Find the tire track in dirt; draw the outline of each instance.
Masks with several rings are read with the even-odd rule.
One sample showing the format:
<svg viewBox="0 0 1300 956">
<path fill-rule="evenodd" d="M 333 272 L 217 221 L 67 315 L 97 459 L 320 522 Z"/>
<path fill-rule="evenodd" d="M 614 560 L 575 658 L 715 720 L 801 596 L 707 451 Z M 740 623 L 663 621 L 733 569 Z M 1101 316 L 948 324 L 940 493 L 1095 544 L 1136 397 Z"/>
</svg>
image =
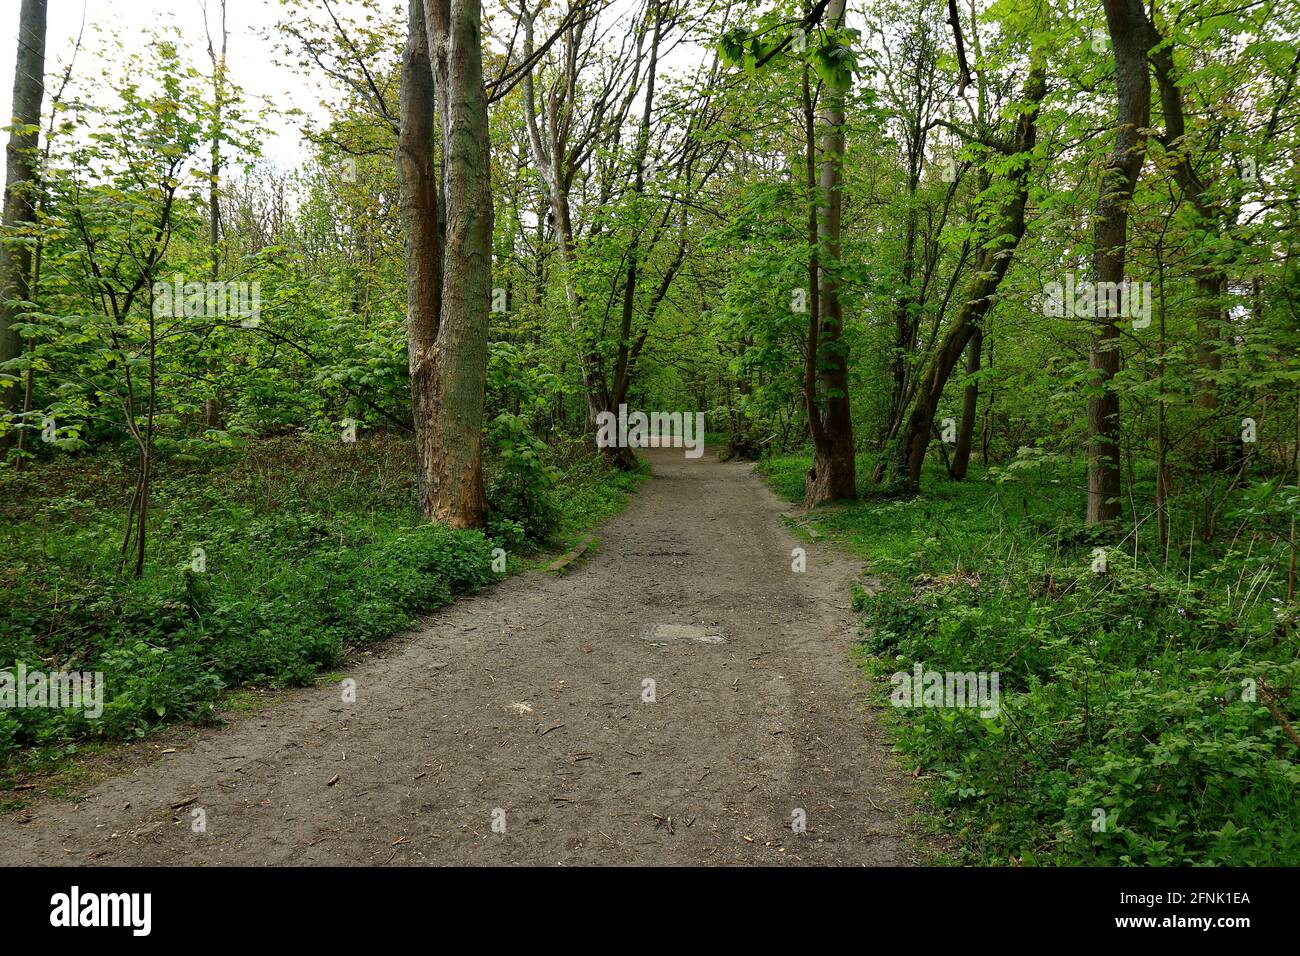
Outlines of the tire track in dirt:
<svg viewBox="0 0 1300 956">
<path fill-rule="evenodd" d="M 849 588 L 862 566 L 825 544 L 800 543 L 782 525 L 783 506 L 744 464 L 684 458 L 679 450 L 647 450 L 655 475 L 600 533 L 600 547 L 561 578 L 533 572 L 457 602 L 346 672 L 356 683 L 356 704 L 345 703 L 336 683 L 294 691 L 270 708 L 218 728 L 175 730 L 175 754 L 130 760 L 77 803 L 43 798 L 25 814 L 0 817 L 0 864 L 216 865 L 221 864 L 904 864 L 914 862 L 905 822 L 912 808 L 908 785 L 864 702 L 864 682 L 848 656 L 857 635 Z M 791 548 L 807 548 L 807 572 L 791 572 Z M 688 639 L 681 627 L 724 637 L 717 644 Z M 795 810 L 806 813 L 807 833 L 790 829 Z M 642 702 L 645 679 L 654 680 L 655 702 Z M 194 832 L 194 810 L 202 810 L 207 832 Z M 492 831 L 496 810 L 504 811 L 505 833 Z"/>
</svg>

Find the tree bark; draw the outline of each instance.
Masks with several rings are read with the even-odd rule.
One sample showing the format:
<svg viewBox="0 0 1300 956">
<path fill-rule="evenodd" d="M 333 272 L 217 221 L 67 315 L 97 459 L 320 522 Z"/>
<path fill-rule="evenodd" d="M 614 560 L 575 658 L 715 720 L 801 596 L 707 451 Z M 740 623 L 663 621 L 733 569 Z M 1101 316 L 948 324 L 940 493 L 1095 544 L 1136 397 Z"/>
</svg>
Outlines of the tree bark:
<svg viewBox="0 0 1300 956">
<path fill-rule="evenodd" d="M 439 327 L 442 258 L 434 161 L 434 91 L 422 0 L 408 0 L 408 35 L 403 56 L 400 101 L 400 127 L 397 156 L 406 250 L 407 338 L 410 383 L 417 466 L 417 490 L 421 515 L 431 521 L 436 511 L 430 476 L 435 472 L 438 449 L 433 435 L 434 403 L 433 383 L 434 349 Z"/>
<path fill-rule="evenodd" d="M 482 527 L 487 509 L 483 481 L 482 438 L 492 274 L 493 206 L 490 185 L 490 154 L 487 99 L 483 86 L 481 37 L 482 15 L 480 0 L 425 0 L 426 31 L 434 67 L 435 87 L 441 78 L 445 86 L 436 92 L 442 105 L 443 206 L 445 210 L 441 299 L 437 333 L 432 352 L 430 441 L 438 451 L 428 475 L 431 519 L 457 528 Z"/>
<path fill-rule="evenodd" d="M 959 428 L 954 456 L 949 467 L 949 476 L 955 480 L 964 480 L 967 474 L 976 420 L 979 388 L 977 379 L 973 379 L 965 385 L 963 400 L 963 413 Z M 983 333 L 981 329 L 976 329 L 967 346 L 966 353 L 966 372 L 968 376 L 975 376 L 980 371 Z"/>
<path fill-rule="evenodd" d="M 212 283 L 220 280 L 220 229 L 219 180 L 221 168 L 221 147 L 228 39 L 225 0 L 220 1 L 221 38 L 220 53 L 214 48 L 211 36 L 208 37 L 208 52 L 213 69 L 213 111 L 210 150 L 208 212 L 210 268 L 209 273 Z M 204 421 L 208 428 L 215 429 L 221 426 L 222 400 L 218 392 L 204 401 Z M 217 378 L 210 365 L 207 370 L 214 389 Z"/>
<path fill-rule="evenodd" d="M 927 275 L 917 276 L 917 260 L 933 259 L 930 247 L 937 237 L 937 230 L 922 240 L 917 202 L 929 131 L 933 124 L 935 49 L 928 23 L 911 31 L 908 40 L 915 48 L 915 68 L 900 89 L 911 89 L 914 100 L 899 100 L 900 112 L 905 111 L 904 143 L 906 172 L 906 198 L 900 296 L 894 308 L 894 335 L 891 365 L 892 381 L 887 414 L 877 443 L 882 452 L 896 437 L 908 404 L 912 352 L 916 344 L 919 326 L 926 303 Z M 959 50 L 964 50 L 955 4 L 950 3 L 950 21 Z M 872 477 L 873 482 L 879 482 L 888 460 L 883 455 L 878 458 Z"/>
<path fill-rule="evenodd" d="M 1226 210 L 1211 199 L 1209 185 L 1192 164 L 1183 108 L 1183 92 L 1176 78 L 1172 43 L 1164 41 L 1153 24 L 1143 16 L 1147 43 L 1159 90 L 1166 131 L 1161 138 L 1165 149 L 1175 155 L 1174 178 L 1196 214 L 1197 224 L 1203 235 L 1194 236 L 1193 271 L 1198 298 L 1196 306 L 1197 326 L 1196 356 L 1199 373 L 1195 383 L 1194 405 L 1210 420 L 1217 416 L 1219 404 L 1218 386 L 1215 379 L 1222 366 L 1220 347 L 1223 336 L 1220 301 L 1226 279 L 1222 261 L 1216 261 L 1217 252 L 1206 255 L 1204 250 L 1215 248 L 1229 215 Z M 1221 436 L 1213 425 L 1202 439 L 1198 439 L 1194 451 L 1201 464 L 1221 469 L 1227 464 Z"/>
<path fill-rule="evenodd" d="M 12 110 L 14 127 L 10 134 L 6 152 L 6 183 L 4 195 L 3 223 L 6 233 L 27 228 L 34 222 L 38 183 L 37 164 L 38 129 L 43 101 L 47 15 L 47 0 L 22 0 L 14 77 Z M 0 242 L 0 367 L 22 355 L 23 341 L 13 326 L 21 317 L 22 307 L 10 305 L 13 300 L 28 300 L 31 264 L 30 246 L 24 243 Z M 0 387 L 0 410 L 12 414 L 22 408 L 22 391 L 14 381 L 10 387 Z M 15 432 L 11 429 L 0 435 L 0 454 L 7 452 L 15 442 Z"/>
<path fill-rule="evenodd" d="M 1119 284 L 1124 281 L 1129 206 L 1146 151 L 1146 131 L 1150 122 L 1151 83 L 1148 69 L 1149 25 L 1140 0 L 1105 0 L 1104 6 L 1115 59 L 1117 94 L 1117 128 L 1115 144 L 1102 175 L 1094 217 L 1093 281 Z M 1118 316 L 1111 312 L 1112 297 L 1096 294 L 1090 344 L 1090 390 L 1087 413 L 1089 430 L 1087 524 L 1106 525 L 1117 521 L 1122 513 L 1120 455 L 1120 400 L 1111 383 L 1120 369 Z"/>
<path fill-rule="evenodd" d="M 814 445 L 815 460 L 805 479 L 805 505 L 809 507 L 836 500 L 856 498 L 856 474 L 852 423 L 848 383 L 848 347 L 843 338 L 843 318 L 837 273 L 841 254 L 841 221 L 845 110 L 845 94 L 828 83 L 824 88 L 824 108 L 819 122 L 822 128 L 822 157 L 817 201 L 819 205 L 817 244 L 819 290 L 810 289 L 810 295 L 819 295 L 819 323 L 815 347 L 808 358 L 817 364 L 820 382 L 820 403 L 808 407 Z M 828 28 L 835 31 L 843 27 L 845 0 L 830 0 L 825 13 Z"/>
</svg>

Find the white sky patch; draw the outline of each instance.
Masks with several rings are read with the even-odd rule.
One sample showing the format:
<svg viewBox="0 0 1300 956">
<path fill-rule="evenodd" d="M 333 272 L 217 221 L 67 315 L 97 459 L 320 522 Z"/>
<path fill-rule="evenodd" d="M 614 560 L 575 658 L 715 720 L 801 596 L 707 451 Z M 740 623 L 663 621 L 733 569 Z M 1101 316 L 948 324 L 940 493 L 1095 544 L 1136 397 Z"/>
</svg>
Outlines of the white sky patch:
<svg viewBox="0 0 1300 956">
<path fill-rule="evenodd" d="M 102 83 L 106 72 L 98 54 L 103 42 L 95 26 L 118 33 L 129 52 L 140 51 L 146 43 L 146 31 L 170 23 L 177 27 L 194 68 L 205 76 L 210 70 L 202 0 L 48 0 L 48 31 L 46 49 L 47 109 L 85 21 L 82 49 L 78 52 L 68 96 L 82 96 L 93 102 L 105 100 L 95 86 Z M 278 0 L 227 0 L 228 76 L 243 89 L 250 114 L 267 102 L 281 112 L 299 109 L 319 127 L 330 118 L 321 101 L 340 101 L 341 85 L 313 66 L 305 70 L 285 63 L 297 61 L 299 53 L 294 40 L 286 54 L 284 37 L 274 28 L 284 11 Z M 286 170 L 299 167 L 308 154 L 301 131 L 302 118 L 283 116 L 268 121 L 260 144 L 263 158 Z M 0 0 L 0 126 L 10 123 L 14 61 L 21 0 Z M 690 75 L 712 57 L 712 49 L 674 32 L 661 52 L 663 77 Z M 601 17 L 602 32 L 613 41 L 628 29 L 643 0 L 613 0 Z M 489 0 L 484 9 L 496 30 L 488 45 L 501 53 L 509 39 L 512 18 L 497 0 Z M 357 0 L 331 0 L 331 7 L 345 22 L 366 8 Z M 383 12 L 405 26 L 404 0 L 381 0 Z M 219 43 L 219 0 L 207 0 L 208 14 L 215 43 Z M 322 3 L 317 14 L 320 23 L 329 23 L 328 12 Z"/>
<path fill-rule="evenodd" d="M 96 82 L 102 81 L 103 70 L 94 53 L 99 41 L 92 27 L 97 24 L 120 35 L 128 50 L 143 49 L 146 30 L 171 21 L 179 30 L 195 68 L 205 75 L 211 70 L 200 0 L 49 0 L 46 57 L 47 98 L 56 89 L 81 29 L 84 9 L 86 26 L 71 85 L 94 97 Z M 327 78 L 316 71 L 302 72 L 275 63 L 286 58 L 279 50 L 273 27 L 280 15 L 280 3 L 269 0 L 227 0 L 228 68 L 231 79 L 243 88 L 252 108 L 266 100 L 282 111 L 299 108 L 320 123 L 327 117 L 319 102 L 334 95 Z M 6 126 L 11 121 L 12 89 L 20 0 L 0 0 L 0 116 Z M 296 168 L 305 156 L 298 121 L 284 117 L 268 125 L 261 145 L 263 156 L 283 168 Z M 215 44 L 219 44 L 219 2 L 209 0 L 209 16 Z M 348 0 L 338 0 L 336 7 L 345 11 L 354 5 Z"/>
</svg>

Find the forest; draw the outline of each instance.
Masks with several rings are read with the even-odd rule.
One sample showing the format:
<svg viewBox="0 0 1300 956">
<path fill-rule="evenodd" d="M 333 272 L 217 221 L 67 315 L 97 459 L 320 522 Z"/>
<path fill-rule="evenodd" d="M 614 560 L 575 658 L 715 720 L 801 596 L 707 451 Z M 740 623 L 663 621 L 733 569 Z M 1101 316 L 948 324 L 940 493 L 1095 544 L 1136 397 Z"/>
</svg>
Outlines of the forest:
<svg viewBox="0 0 1300 956">
<path fill-rule="evenodd" d="M 890 745 L 892 774 L 910 788 L 923 860 L 1003 866 L 1300 865 L 1300 594 L 1300 2 L 1269 0 L 177 0 L 177 16 L 114 26 L 112 4 L 8 0 L 0 43 L 15 50 L 0 255 L 0 669 L 101 675 L 99 711 L 14 699 L 24 680 L 0 682 L 0 820 L 31 812 L 34 789 L 72 794 L 83 761 L 184 725 L 218 729 L 286 688 L 318 687 L 459 597 L 531 576 L 694 467 L 693 437 L 734 481 L 759 481 L 782 501 L 783 529 L 812 551 L 829 543 L 867 571 L 841 589 L 860 628 L 847 666 Z M 994 676 L 994 710 L 897 701 L 912 668 Z M 625 423 L 630 409 L 689 444 L 668 478 Z M 306 110 L 265 94 L 267 73 L 303 83 L 317 100 Z M 705 492 L 676 484 L 677 528 L 698 522 Z M 726 522 L 767 520 L 765 512 L 720 519 L 716 561 L 743 560 Z M 255 76 L 242 69 L 253 29 L 274 60 Z M 690 561 L 669 534 L 641 552 Z M 610 596 L 642 625 L 657 619 L 633 597 Z M 272 134 L 294 137 L 296 162 L 270 147 Z M 608 537 L 586 562 L 619 561 Z"/>
</svg>

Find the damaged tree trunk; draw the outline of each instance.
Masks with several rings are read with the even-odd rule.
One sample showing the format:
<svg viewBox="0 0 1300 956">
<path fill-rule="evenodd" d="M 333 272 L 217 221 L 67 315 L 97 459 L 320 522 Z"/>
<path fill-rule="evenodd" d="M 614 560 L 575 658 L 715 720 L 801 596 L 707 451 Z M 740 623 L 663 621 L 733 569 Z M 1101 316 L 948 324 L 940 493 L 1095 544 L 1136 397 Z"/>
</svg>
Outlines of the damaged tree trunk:
<svg viewBox="0 0 1300 956">
<path fill-rule="evenodd" d="M 421 515 L 454 528 L 481 527 L 485 520 L 482 441 L 492 266 L 493 205 L 491 200 L 487 100 L 483 86 L 481 54 L 481 8 L 478 0 L 409 0 L 407 45 L 404 51 L 398 160 L 406 238 L 408 294 L 408 341 Z M 441 129 L 442 190 L 440 195 L 433 160 L 434 99 Z"/>
<path fill-rule="evenodd" d="M 440 78 L 444 87 L 437 92 L 441 108 L 444 222 L 441 295 L 437 334 L 432 351 L 430 440 L 437 451 L 428 479 L 432 511 L 430 519 L 455 528 L 482 527 L 486 516 L 482 446 L 492 268 L 493 205 L 490 187 L 490 154 L 487 98 L 483 85 L 481 40 L 482 18 L 480 0 L 425 0 L 426 32 L 434 65 L 435 86 Z"/>
<path fill-rule="evenodd" d="M 433 78 L 425 28 L 423 0 L 410 0 L 408 11 L 408 36 L 403 56 L 400 101 L 400 129 L 397 153 L 406 249 L 407 333 L 408 359 L 417 462 L 417 490 L 421 515 L 430 521 L 435 511 L 430 475 L 434 473 L 438 453 L 431 426 L 434 417 L 433 390 L 434 345 L 438 334 L 441 299 L 441 240 L 437 212 L 437 187 L 434 164 L 434 101 Z"/>
</svg>

